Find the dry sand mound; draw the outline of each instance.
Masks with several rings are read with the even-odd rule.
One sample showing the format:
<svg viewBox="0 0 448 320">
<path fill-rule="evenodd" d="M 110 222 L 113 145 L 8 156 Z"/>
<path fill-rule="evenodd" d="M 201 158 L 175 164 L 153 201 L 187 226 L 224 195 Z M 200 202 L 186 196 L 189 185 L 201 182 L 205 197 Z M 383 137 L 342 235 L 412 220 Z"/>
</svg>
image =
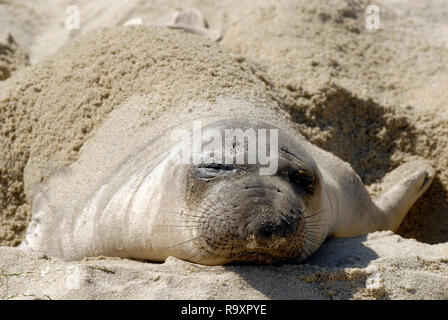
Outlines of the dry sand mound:
<svg viewBox="0 0 448 320">
<path fill-rule="evenodd" d="M 55 170 L 76 160 L 82 145 L 115 107 L 133 95 L 149 95 L 153 101 L 153 110 L 142 112 L 142 121 L 157 118 L 157 112 L 180 104 L 187 106 L 194 100 L 205 101 L 221 95 L 237 96 L 241 99 L 256 99 L 275 106 L 274 94 L 251 70 L 249 65 L 228 54 L 214 42 L 181 32 L 174 32 L 163 28 L 147 29 L 143 27 L 124 28 L 118 27 L 91 33 L 80 41 L 65 47 L 53 57 L 35 66 L 17 82 L 11 81 L 0 95 L 0 140 L 2 152 L 0 156 L 1 181 L 0 188 L 1 199 L 0 208 L 0 245 L 17 245 L 23 238 L 23 232 L 29 217 L 29 203 L 25 196 L 24 181 L 28 180 L 28 187 L 41 181 Z M 28 178 L 23 176 L 26 164 L 33 169 L 27 170 Z"/>
<path fill-rule="evenodd" d="M 281 106 L 291 114 L 299 129 L 314 143 L 348 161 L 360 175 L 373 194 L 377 194 L 389 184 L 384 175 L 399 164 L 419 156 L 431 160 L 438 174 L 434 183 L 412 210 L 398 233 L 421 242 L 384 232 L 351 239 L 330 240 L 305 265 L 274 267 L 200 267 L 170 258 L 164 265 L 112 259 L 85 261 L 76 265 L 81 269 L 79 290 L 68 287 L 66 269 L 74 266 L 58 260 L 22 254 L 11 248 L 0 248 L 0 297 L 21 297 L 25 294 L 54 298 L 429 298 L 446 299 L 448 242 L 448 125 L 447 86 L 448 46 L 440 32 L 436 40 L 427 24 L 428 17 L 448 15 L 448 7 L 437 0 L 433 7 L 416 7 L 410 15 L 400 1 L 382 4 L 383 31 L 368 32 L 363 25 L 366 1 L 332 1 L 330 5 L 291 1 L 265 1 L 261 4 L 248 1 L 240 7 L 231 2 L 219 5 L 219 14 L 211 10 L 216 4 L 203 4 L 205 14 L 213 26 L 213 19 L 222 18 L 224 35 L 221 45 L 178 31 L 137 28 L 115 28 L 94 32 L 63 48 L 50 58 L 2 83 L 0 96 L 0 245 L 17 245 L 23 238 L 30 212 L 30 204 L 25 195 L 24 177 L 31 184 L 46 178 L 52 171 L 75 160 L 83 144 L 95 131 L 111 111 L 135 93 L 149 95 L 154 102 L 154 113 L 142 113 L 142 121 L 156 117 L 158 112 L 176 103 L 217 96 L 239 94 L 242 86 L 251 96 L 243 97 Z M 156 9 L 140 11 L 149 19 L 155 19 Z M 443 19 L 432 19 L 434 25 L 443 31 Z M 54 42 L 62 45 L 68 40 L 65 36 Z M 176 4 L 161 4 L 162 11 Z M 23 46 L 33 52 L 37 49 L 31 45 Z M 237 56 L 221 47 L 231 49 Z M 420 242 L 444 244 L 429 245 Z"/>
</svg>

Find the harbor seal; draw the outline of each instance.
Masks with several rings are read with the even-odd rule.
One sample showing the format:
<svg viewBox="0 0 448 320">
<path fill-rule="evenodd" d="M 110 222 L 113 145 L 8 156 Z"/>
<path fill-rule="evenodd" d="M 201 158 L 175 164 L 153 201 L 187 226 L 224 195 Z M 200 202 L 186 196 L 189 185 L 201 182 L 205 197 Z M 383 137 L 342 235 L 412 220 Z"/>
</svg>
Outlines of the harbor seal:
<svg viewBox="0 0 448 320">
<path fill-rule="evenodd" d="M 271 123 L 268 119 L 238 118 L 223 118 L 216 120 L 215 116 L 208 119 L 202 117 L 202 126 L 195 130 L 192 122 L 167 129 L 155 139 L 117 161 L 113 170 L 93 174 L 98 177 L 96 185 L 89 189 L 82 178 L 94 171 L 90 165 L 95 161 L 94 150 L 85 154 L 90 161 L 81 160 L 52 177 L 45 185 L 40 185 L 33 200 L 33 216 L 22 248 L 72 260 L 99 255 L 162 261 L 171 256 L 206 265 L 218 265 L 232 263 L 273 263 L 302 261 L 314 253 L 328 236 L 350 237 L 378 230 L 396 230 L 410 208 L 429 186 L 435 172 L 426 161 L 414 161 L 397 168 L 395 174 L 397 178 L 393 187 L 373 201 L 358 176 L 347 163 L 310 143 L 290 128 Z M 199 131 L 201 135 L 199 148 L 190 154 L 190 164 L 180 160 L 187 144 L 193 145 Z M 102 139 L 91 147 L 99 153 L 99 160 L 111 155 Z M 251 131 L 258 140 L 255 145 L 271 156 L 269 164 L 250 143 Z M 229 137 L 228 131 L 233 129 L 234 137 L 212 149 L 205 147 L 221 137 Z M 173 142 L 173 132 L 188 132 L 188 140 Z M 234 159 L 230 163 L 226 157 L 230 151 Z M 199 161 L 191 161 L 196 151 Z M 264 132 L 264 139 L 260 139 L 259 132 Z M 244 161 L 237 164 L 238 155 Z M 112 139 L 107 133 L 103 139 Z M 184 129 L 191 125 L 191 130 Z"/>
</svg>

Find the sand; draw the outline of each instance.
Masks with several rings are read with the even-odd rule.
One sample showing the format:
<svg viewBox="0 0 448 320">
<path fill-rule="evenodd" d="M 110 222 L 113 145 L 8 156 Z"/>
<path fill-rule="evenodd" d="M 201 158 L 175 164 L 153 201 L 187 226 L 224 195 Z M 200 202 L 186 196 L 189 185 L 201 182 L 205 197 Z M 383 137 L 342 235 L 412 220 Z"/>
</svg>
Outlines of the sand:
<svg viewBox="0 0 448 320">
<path fill-rule="evenodd" d="M 26 53 L 18 46 L 13 37 L 9 34 L 6 33 L 2 35 L 4 39 L 0 39 L 0 81 L 5 80 L 11 76 L 11 74 L 15 72 L 22 67 L 29 65 L 28 57 Z"/>
<path fill-rule="evenodd" d="M 283 298 L 344 299 L 446 299 L 448 283 L 448 143 L 448 4 L 439 0 L 424 5 L 416 1 L 380 1 L 382 30 L 370 31 L 364 27 L 364 11 L 369 3 L 364 1 L 333 1 L 328 5 L 294 1 L 251 1 L 242 2 L 156 1 L 146 4 L 136 1 L 110 5 L 110 1 L 77 1 L 82 13 L 81 30 L 64 29 L 65 7 L 70 1 L 0 1 L 0 30 L 8 30 L 17 44 L 9 45 L 21 58 L 27 54 L 33 66 L 25 68 L 26 58 L 13 59 L 8 56 L 8 79 L 0 82 L 0 245 L 15 246 L 22 240 L 30 217 L 30 200 L 26 196 L 36 183 L 43 181 L 55 170 L 76 160 L 85 142 L 93 136 L 109 114 L 136 93 L 149 96 L 154 109 L 141 112 L 141 123 L 149 123 L 173 104 L 244 92 L 251 93 L 241 97 L 278 107 L 291 115 L 300 131 L 314 143 L 349 162 L 375 196 L 388 186 L 387 173 L 400 164 L 421 157 L 430 160 L 437 171 L 435 182 L 409 213 L 397 234 L 379 232 L 351 239 L 331 239 L 303 265 L 203 267 L 171 258 L 162 264 L 107 258 L 71 263 L 52 258 L 26 255 L 11 247 L 0 247 L 0 298 L 46 297 L 50 298 L 159 299 Z M 221 30 L 224 38 L 218 43 L 182 32 L 150 27 L 166 14 L 188 6 L 202 10 L 212 29 Z M 147 27 L 120 27 L 132 17 L 141 17 Z M 190 77 L 201 72 L 209 76 Z M 214 81 L 207 81 L 211 73 Z"/>
<path fill-rule="evenodd" d="M 105 258 L 69 263 L 43 256 L 27 255 L 7 247 L 0 247 L 3 296 L 12 299 L 218 299 L 447 299 L 448 265 L 446 245 L 430 245 L 419 243 L 414 240 L 406 240 L 389 232 L 379 232 L 351 239 L 335 239 L 325 244 L 316 255 L 305 264 L 299 265 L 269 266 L 228 266 L 208 267 L 189 263 L 171 257 L 163 264 L 146 263 L 137 261 Z"/>
</svg>

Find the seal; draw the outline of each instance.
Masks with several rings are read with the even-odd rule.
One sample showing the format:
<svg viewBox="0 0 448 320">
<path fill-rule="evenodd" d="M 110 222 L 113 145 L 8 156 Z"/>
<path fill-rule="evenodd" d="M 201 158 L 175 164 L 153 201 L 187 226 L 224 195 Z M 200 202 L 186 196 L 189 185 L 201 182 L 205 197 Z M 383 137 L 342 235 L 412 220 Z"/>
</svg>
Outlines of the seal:
<svg viewBox="0 0 448 320">
<path fill-rule="evenodd" d="M 255 263 L 260 264 L 303 261 L 317 250 L 328 236 L 350 237 L 379 230 L 396 230 L 410 208 L 429 186 L 434 176 L 434 171 L 426 161 L 414 161 L 396 168 L 394 185 L 376 200 L 372 200 L 360 178 L 346 162 L 310 143 L 294 130 L 288 120 L 274 123 L 268 119 L 245 117 L 232 118 L 216 115 L 220 109 L 219 103 L 213 108 L 208 108 L 209 115 L 167 128 L 151 141 L 145 140 L 144 135 L 126 129 L 117 133 L 108 129 L 107 123 L 85 149 L 79 160 L 67 168 L 61 170 L 36 189 L 33 204 L 33 217 L 21 248 L 71 260 L 100 255 L 163 261 L 170 256 L 205 265 L 218 265 L 232 263 Z M 112 124 L 134 113 L 124 108 L 107 120 Z M 188 138 L 180 141 L 173 138 L 173 132 L 184 133 Z M 222 103 L 236 105 L 240 103 L 224 99 Z M 185 158 L 185 150 L 194 150 Z M 199 132 L 200 143 L 194 147 Z M 197 120 L 201 120 L 201 127 L 195 126 Z M 115 140 L 124 138 L 129 144 Z M 136 140 L 134 148 L 127 146 Z"/>
</svg>

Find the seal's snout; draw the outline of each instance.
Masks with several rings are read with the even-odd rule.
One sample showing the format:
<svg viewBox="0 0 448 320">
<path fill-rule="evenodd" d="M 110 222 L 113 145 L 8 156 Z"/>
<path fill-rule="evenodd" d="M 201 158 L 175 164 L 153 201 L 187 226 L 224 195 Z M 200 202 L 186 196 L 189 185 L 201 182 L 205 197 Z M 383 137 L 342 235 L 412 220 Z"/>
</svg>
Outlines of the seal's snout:
<svg viewBox="0 0 448 320">
<path fill-rule="evenodd" d="M 222 194 L 231 195 L 227 198 L 217 197 L 214 203 L 216 203 L 209 212 L 213 212 L 213 223 L 206 224 L 207 232 L 213 232 L 212 241 L 207 241 L 207 246 L 212 249 L 214 253 L 228 254 L 233 261 L 264 263 L 270 261 L 280 261 L 294 257 L 301 246 L 305 237 L 303 208 L 305 207 L 303 200 L 289 181 L 285 181 L 280 177 L 264 177 L 250 176 L 246 179 L 241 179 L 238 184 L 238 188 L 229 188 L 225 186 L 220 190 Z"/>
</svg>

